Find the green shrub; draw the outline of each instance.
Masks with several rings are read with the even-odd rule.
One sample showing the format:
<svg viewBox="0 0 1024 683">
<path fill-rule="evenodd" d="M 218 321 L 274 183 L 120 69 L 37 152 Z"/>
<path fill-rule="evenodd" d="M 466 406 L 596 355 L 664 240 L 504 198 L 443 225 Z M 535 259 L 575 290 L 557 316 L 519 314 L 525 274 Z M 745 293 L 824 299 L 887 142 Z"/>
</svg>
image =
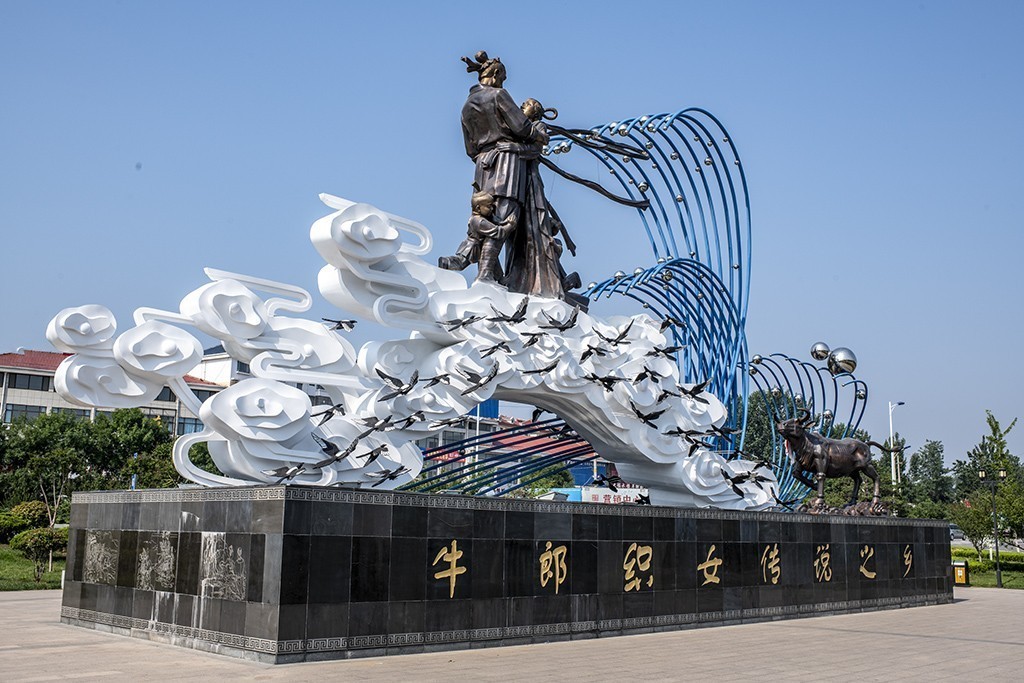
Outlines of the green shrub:
<svg viewBox="0 0 1024 683">
<path fill-rule="evenodd" d="M 46 569 L 47 563 L 51 553 L 66 553 L 68 541 L 68 529 L 36 528 L 20 532 L 11 539 L 10 547 L 34 562 L 35 568 L 35 579 L 38 583 Z"/>
<path fill-rule="evenodd" d="M 20 503 L 11 508 L 10 513 L 19 517 L 25 520 L 29 528 L 34 528 L 48 526 L 50 521 L 47 506 L 42 501 L 34 500 Z"/>
<path fill-rule="evenodd" d="M 27 529 L 31 526 L 25 519 L 9 512 L 0 512 L 0 543 L 8 543 L 16 534 Z"/>
</svg>

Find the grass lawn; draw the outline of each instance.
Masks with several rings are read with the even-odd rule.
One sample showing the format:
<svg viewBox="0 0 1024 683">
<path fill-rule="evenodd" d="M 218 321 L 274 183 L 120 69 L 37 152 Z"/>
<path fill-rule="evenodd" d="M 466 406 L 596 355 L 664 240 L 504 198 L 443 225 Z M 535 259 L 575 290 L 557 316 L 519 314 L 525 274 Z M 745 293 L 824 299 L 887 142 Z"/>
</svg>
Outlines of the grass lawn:
<svg viewBox="0 0 1024 683">
<path fill-rule="evenodd" d="M 44 573 L 41 582 L 35 582 L 33 563 L 5 544 L 0 544 L 0 591 L 44 589 L 56 589 L 60 588 L 61 573 L 65 565 L 64 559 L 55 557 L 53 565 L 54 571 Z"/>
<path fill-rule="evenodd" d="M 966 548 L 954 548 L 952 552 L 952 560 L 957 561 L 967 560 L 969 567 L 969 578 L 971 586 L 982 587 L 996 587 L 996 576 L 993 561 L 988 559 L 987 553 L 983 553 L 981 561 L 974 549 Z M 1004 588 L 1024 589 L 1024 553 L 1005 551 L 1001 553 L 1002 580 Z"/>
<path fill-rule="evenodd" d="M 970 571 L 970 583 L 972 587 L 996 587 L 996 575 L 994 570 L 990 571 L 975 571 L 973 566 Z M 1001 573 L 1004 588 L 1024 589 L 1024 572 L 1003 570 Z"/>
</svg>

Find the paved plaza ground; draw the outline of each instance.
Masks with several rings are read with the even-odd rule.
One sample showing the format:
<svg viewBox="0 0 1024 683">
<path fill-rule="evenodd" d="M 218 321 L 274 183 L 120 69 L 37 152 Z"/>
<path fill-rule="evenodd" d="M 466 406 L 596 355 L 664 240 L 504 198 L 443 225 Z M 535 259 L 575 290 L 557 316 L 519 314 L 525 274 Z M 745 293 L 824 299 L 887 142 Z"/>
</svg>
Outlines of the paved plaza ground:
<svg viewBox="0 0 1024 683">
<path fill-rule="evenodd" d="M 1024 591 L 958 587 L 954 604 L 570 642 L 396 656 L 385 658 L 270 666 L 59 624 L 60 591 L 0 592 L 0 680 L 21 682 L 66 680 L 281 680 L 468 681 L 489 680 L 614 681 L 871 680 L 1024 680 Z"/>
</svg>

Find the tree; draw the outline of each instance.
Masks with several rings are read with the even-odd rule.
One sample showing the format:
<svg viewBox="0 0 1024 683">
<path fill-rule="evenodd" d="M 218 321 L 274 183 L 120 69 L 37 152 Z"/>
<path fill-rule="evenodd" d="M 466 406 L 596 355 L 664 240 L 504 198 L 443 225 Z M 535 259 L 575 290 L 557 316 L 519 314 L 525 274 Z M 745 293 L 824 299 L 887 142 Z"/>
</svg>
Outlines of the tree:
<svg viewBox="0 0 1024 683">
<path fill-rule="evenodd" d="M 941 442 L 929 440 L 911 456 L 908 475 L 909 483 L 909 500 L 917 506 L 926 502 L 947 503 L 953 502 L 954 497 L 954 482 L 944 465 L 944 448 Z"/>
<path fill-rule="evenodd" d="M 983 490 L 977 490 L 967 500 L 952 504 L 949 509 L 949 520 L 960 527 L 968 541 L 973 545 L 980 559 L 984 541 L 992 536 L 992 497 L 989 491 Z"/>
<path fill-rule="evenodd" d="M 522 476 L 521 480 L 526 481 L 538 477 L 535 481 L 513 492 L 511 497 L 535 498 L 555 488 L 563 488 L 572 487 L 574 483 L 571 473 L 561 465 L 554 465 L 537 472 L 533 472 Z"/>
<path fill-rule="evenodd" d="M 47 557 L 49 558 L 50 570 L 52 572 L 52 556 L 54 552 L 66 552 L 68 541 L 68 529 L 38 528 L 21 532 L 11 539 L 10 547 L 34 562 L 35 581 L 40 582 L 46 566 Z"/>
<path fill-rule="evenodd" d="M 152 453 L 157 447 L 171 442 L 172 438 L 167 429 L 158 418 L 148 417 L 138 409 L 115 410 L 112 414 L 99 416 L 95 424 L 95 442 L 97 451 L 93 464 L 103 472 L 108 480 L 110 488 L 127 488 L 136 467 L 136 457 L 142 457 Z"/>
<path fill-rule="evenodd" d="M 742 447 L 743 451 L 756 458 L 763 459 L 771 459 L 773 454 L 773 448 L 775 425 L 769 410 L 768 402 L 763 393 L 759 391 L 751 394 L 747 401 L 746 428 Z"/>
<path fill-rule="evenodd" d="M 1024 472 L 1019 458 L 1010 452 L 1005 437 L 1013 429 L 1017 422 L 1016 417 L 1004 430 L 991 411 L 986 410 L 986 422 L 990 432 L 983 436 L 980 442 L 968 452 L 966 460 L 958 460 L 952 465 L 957 498 L 965 498 L 981 487 L 978 470 L 986 470 L 991 477 L 1002 468 L 1007 472 L 1007 481 L 1015 481 L 1024 484 Z"/>
<path fill-rule="evenodd" d="M 64 494 L 70 494 L 69 480 L 85 474 L 89 457 L 95 446 L 90 423 L 65 413 L 43 414 L 32 421 L 18 420 L 9 427 L 3 465 L 5 483 L 0 491 L 4 497 L 3 503 L 8 504 L 30 500 L 43 500 L 47 505 L 51 527 L 56 518 L 56 511 Z M 50 463 L 58 469 L 52 473 L 46 471 Z"/>
</svg>

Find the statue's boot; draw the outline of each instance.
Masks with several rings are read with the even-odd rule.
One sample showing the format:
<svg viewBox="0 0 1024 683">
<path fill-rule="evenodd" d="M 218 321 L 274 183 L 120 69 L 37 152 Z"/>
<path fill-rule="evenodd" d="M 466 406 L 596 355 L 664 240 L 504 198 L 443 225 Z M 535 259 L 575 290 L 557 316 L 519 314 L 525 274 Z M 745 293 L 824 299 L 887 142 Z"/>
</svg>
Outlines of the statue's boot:
<svg viewBox="0 0 1024 683">
<path fill-rule="evenodd" d="M 482 244 L 478 264 L 478 272 L 477 281 L 492 282 L 496 282 L 502 278 L 502 272 L 498 264 L 500 251 L 502 244 L 497 240 L 488 239 Z"/>
<path fill-rule="evenodd" d="M 458 271 L 464 270 L 469 264 L 468 260 L 462 254 L 457 254 L 453 256 L 443 256 L 438 258 L 438 267 L 447 270 Z"/>
</svg>

